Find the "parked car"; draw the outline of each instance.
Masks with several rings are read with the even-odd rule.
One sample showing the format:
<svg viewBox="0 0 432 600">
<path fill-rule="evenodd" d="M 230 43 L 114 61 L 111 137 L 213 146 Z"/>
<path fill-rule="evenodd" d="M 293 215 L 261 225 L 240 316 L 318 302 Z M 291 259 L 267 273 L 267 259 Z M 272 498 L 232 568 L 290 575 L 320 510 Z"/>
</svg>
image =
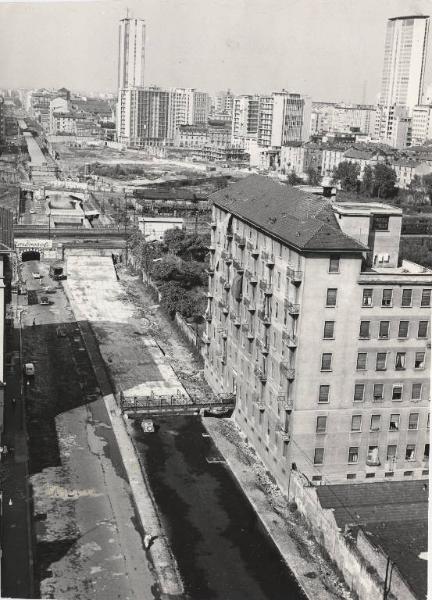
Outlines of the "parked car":
<svg viewBox="0 0 432 600">
<path fill-rule="evenodd" d="M 45 287 L 41 290 L 46 294 L 55 294 L 57 290 L 57 288 L 51 287 Z"/>
<path fill-rule="evenodd" d="M 152 433 L 155 431 L 154 426 L 154 424 L 152 420 L 144 420 L 141 425 L 142 429 L 144 433 Z"/>
<path fill-rule="evenodd" d="M 50 305 L 50 301 L 48 297 L 46 296 L 41 296 L 40 301 L 40 305 Z"/>
<path fill-rule="evenodd" d="M 38 279 L 38 280 L 42 278 L 42 276 L 39 272 L 35 272 L 32 274 L 34 279 Z"/>
<path fill-rule="evenodd" d="M 35 375 L 35 367 L 33 363 L 26 363 L 24 366 L 24 374 L 29 377 Z"/>
<path fill-rule="evenodd" d="M 232 410 L 223 406 L 215 406 L 217 407 L 212 407 L 208 409 L 207 413 L 212 416 L 217 416 L 219 417 L 228 416 L 231 411 Z"/>
</svg>

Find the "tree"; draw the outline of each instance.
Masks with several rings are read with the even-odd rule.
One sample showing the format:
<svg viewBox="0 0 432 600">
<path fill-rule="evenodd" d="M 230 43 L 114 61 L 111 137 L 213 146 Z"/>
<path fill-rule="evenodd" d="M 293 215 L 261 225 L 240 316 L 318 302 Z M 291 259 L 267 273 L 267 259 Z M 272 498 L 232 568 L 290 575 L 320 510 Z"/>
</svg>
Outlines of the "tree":
<svg viewBox="0 0 432 600">
<path fill-rule="evenodd" d="M 430 174 L 424 175 L 422 178 L 422 182 L 424 190 L 428 197 L 431 202 L 432 202 L 432 173 Z"/>
<path fill-rule="evenodd" d="M 332 182 L 335 183 L 339 182 L 343 191 L 356 191 L 358 188 L 358 179 L 360 172 L 360 167 L 357 163 L 353 163 L 348 161 L 343 161 L 334 169 L 333 175 Z"/>
<path fill-rule="evenodd" d="M 361 185 L 362 192 L 370 197 L 373 193 L 374 183 L 374 175 L 372 167 L 370 165 L 366 165 L 364 170 L 363 177 Z"/>
<path fill-rule="evenodd" d="M 193 290 L 187 290 L 177 282 L 173 281 L 169 281 L 161 285 L 159 289 L 162 295 L 161 305 L 169 314 L 173 318 L 177 311 L 185 318 L 192 318 L 195 320 L 199 320 L 204 312 L 205 308 L 206 300 L 205 296 L 200 292 Z"/>
<path fill-rule="evenodd" d="M 374 182 L 374 196 L 381 198 L 388 198 L 394 196 L 396 192 L 395 184 L 396 182 L 396 173 L 392 168 L 382 163 L 379 163 L 374 166 L 373 172 Z"/>
<path fill-rule="evenodd" d="M 204 234 L 187 233 L 183 230 L 176 228 L 175 229 L 167 230 L 164 235 L 164 241 L 168 248 L 168 251 L 184 259 L 191 260 L 195 260 L 203 263 L 208 252 L 208 246 L 210 242 L 210 234 Z"/>
<path fill-rule="evenodd" d="M 287 182 L 290 183 L 288 184 L 293 186 L 302 183 L 302 179 L 294 172 L 296 171 L 290 171 L 289 175 L 288 173 Z"/>
<path fill-rule="evenodd" d="M 321 181 L 321 177 L 317 170 L 313 167 L 309 166 L 306 171 L 307 176 L 309 185 L 311 185 L 315 186 L 319 185 Z"/>
</svg>

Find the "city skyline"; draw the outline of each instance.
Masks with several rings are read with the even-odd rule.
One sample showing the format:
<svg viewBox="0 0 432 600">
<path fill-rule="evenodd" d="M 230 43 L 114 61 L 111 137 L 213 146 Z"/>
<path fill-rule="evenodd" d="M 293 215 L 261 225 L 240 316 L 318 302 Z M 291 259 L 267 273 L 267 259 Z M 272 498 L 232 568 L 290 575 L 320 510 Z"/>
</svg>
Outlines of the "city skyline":
<svg viewBox="0 0 432 600">
<path fill-rule="evenodd" d="M 221 89 L 231 88 L 236 93 L 262 93 L 284 88 L 309 95 L 315 100 L 375 103 L 379 92 L 387 18 L 410 14 L 428 14 L 428 3 L 421 0 L 412 2 L 386 1 L 373 6 L 374 20 L 370 19 L 371 1 L 361 3 L 320 0 L 308 5 L 291 0 L 283 3 L 278 0 L 240 2 L 233 6 L 225 0 L 207 1 L 208 10 L 199 12 L 197 0 L 191 0 L 178 4 L 168 0 L 149 0 L 144 5 L 133 2 L 127 3 L 131 16 L 145 20 L 147 29 L 146 54 L 146 85 L 158 85 L 162 87 L 192 87 L 214 93 Z M 119 20 L 126 16 L 126 2 L 109 0 L 105 2 L 29 4 L 0 4 L 3 15 L 0 26 L 0 87 L 66 87 L 71 89 L 100 92 L 117 92 L 117 33 Z M 429 55 L 425 78 L 425 88 L 431 83 L 432 54 L 429 42 Z M 38 51 L 38 62 L 30 61 L 36 44 Z M 53 26 L 47 37 L 46 23 L 48 16 Z M 327 20 L 324 32 L 319 21 L 325 16 Z"/>
</svg>

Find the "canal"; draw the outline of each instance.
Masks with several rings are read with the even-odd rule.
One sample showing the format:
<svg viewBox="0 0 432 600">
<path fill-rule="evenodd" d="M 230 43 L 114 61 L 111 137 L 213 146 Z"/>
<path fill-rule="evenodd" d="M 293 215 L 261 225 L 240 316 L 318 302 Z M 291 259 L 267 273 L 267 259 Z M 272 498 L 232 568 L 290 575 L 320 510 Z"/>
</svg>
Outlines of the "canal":
<svg viewBox="0 0 432 600">
<path fill-rule="evenodd" d="M 134 442 L 146 467 L 147 474 L 184 582 L 187 598 L 194 600 L 304 600 L 305 597 L 272 541 L 266 533 L 247 499 L 203 426 L 199 417 L 169 417 L 157 419 L 156 433 L 144 433 L 137 422 L 133 428 Z"/>
</svg>

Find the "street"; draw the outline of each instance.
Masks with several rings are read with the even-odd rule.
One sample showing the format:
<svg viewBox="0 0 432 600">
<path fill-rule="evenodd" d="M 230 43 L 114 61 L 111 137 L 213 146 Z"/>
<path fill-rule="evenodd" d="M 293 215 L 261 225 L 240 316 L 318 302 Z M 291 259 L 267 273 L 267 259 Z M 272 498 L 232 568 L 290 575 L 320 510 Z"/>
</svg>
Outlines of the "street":
<svg viewBox="0 0 432 600">
<path fill-rule="evenodd" d="M 34 597 L 55 598 L 119 598 L 126 599 L 159 597 L 147 558 L 116 441 L 112 433 L 110 421 L 77 326 L 63 291 L 60 287 L 50 296 L 51 306 L 32 304 L 22 309 L 21 319 L 23 327 L 23 362 L 34 362 L 37 375 L 24 384 L 29 443 L 29 469 L 33 508 Z M 41 289 L 41 284 L 31 273 L 39 270 L 44 276 L 42 285 L 54 285 L 48 277 L 49 264 L 27 261 L 21 268 L 29 290 Z M 5 582 L 3 592 L 13 597 L 24 596 L 13 586 L 13 568 L 10 580 Z M 6 532 L 3 549 L 4 557 L 8 555 L 8 537 Z M 23 541 L 27 532 L 19 531 Z M 17 562 L 15 572 L 22 567 Z M 15 451 L 15 461 L 20 457 Z"/>
</svg>

